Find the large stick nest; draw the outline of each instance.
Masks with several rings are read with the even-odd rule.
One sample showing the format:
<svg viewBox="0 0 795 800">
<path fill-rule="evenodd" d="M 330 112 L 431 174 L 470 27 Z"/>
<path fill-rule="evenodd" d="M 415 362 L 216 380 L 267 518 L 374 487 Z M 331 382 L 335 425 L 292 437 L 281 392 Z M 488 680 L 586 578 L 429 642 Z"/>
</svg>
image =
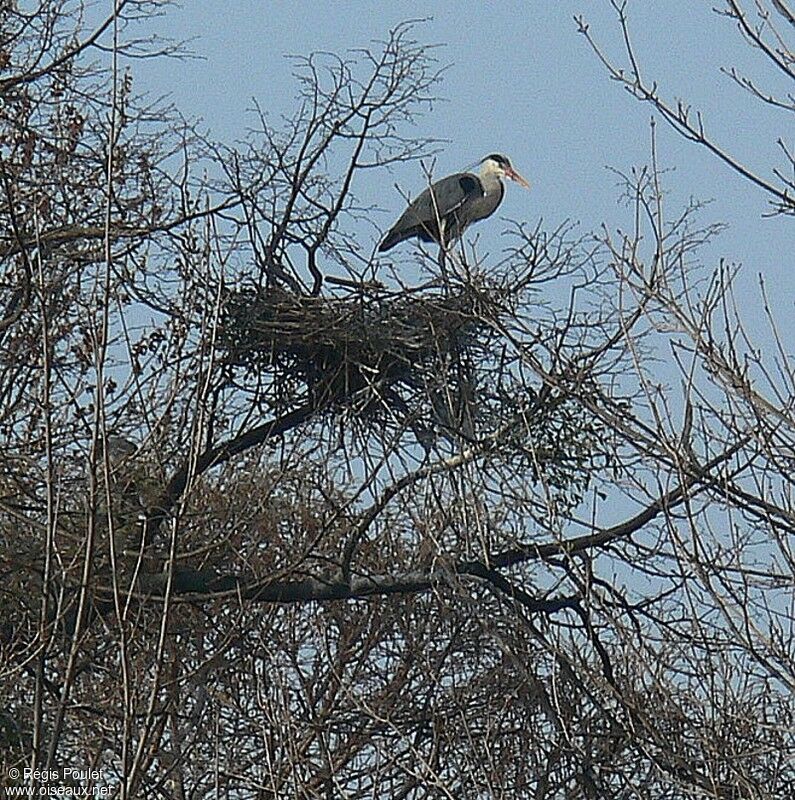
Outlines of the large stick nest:
<svg viewBox="0 0 795 800">
<path fill-rule="evenodd" d="M 432 372 L 474 350 L 495 327 L 500 313 L 500 291 L 468 284 L 451 293 L 364 293 L 338 298 L 300 296 L 279 291 L 268 292 L 253 290 L 230 292 L 226 300 L 220 343 L 230 363 L 283 378 L 302 379 L 323 405 L 349 403 L 356 394 L 371 394 L 365 390 L 401 382 L 415 384 L 418 376 Z"/>
</svg>

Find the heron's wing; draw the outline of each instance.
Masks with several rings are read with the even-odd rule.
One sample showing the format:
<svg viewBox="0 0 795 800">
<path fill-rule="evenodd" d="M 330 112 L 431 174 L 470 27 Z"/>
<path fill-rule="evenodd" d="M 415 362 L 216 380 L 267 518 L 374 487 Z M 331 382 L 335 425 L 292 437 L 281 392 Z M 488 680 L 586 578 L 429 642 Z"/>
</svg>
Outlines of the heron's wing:
<svg viewBox="0 0 795 800">
<path fill-rule="evenodd" d="M 473 197 L 481 197 L 484 193 L 484 189 L 478 177 L 469 173 L 463 173 L 456 176 L 461 190 L 464 195 L 464 199 L 469 199 Z"/>
<path fill-rule="evenodd" d="M 476 176 L 466 173 L 460 173 L 445 177 L 426 189 L 411 203 L 402 216 L 395 227 L 413 227 L 419 225 L 435 226 L 438 219 L 442 219 L 462 206 L 468 198 L 482 196 L 483 192 L 482 185 Z"/>
<path fill-rule="evenodd" d="M 469 200 L 482 197 L 484 193 L 483 187 L 477 176 L 469 173 L 457 173 L 441 179 L 423 191 L 413 200 L 389 232 L 380 249 L 385 250 L 402 240 L 411 236 L 417 236 L 426 241 L 439 241 L 438 222 L 446 219 L 460 208 Z"/>
<path fill-rule="evenodd" d="M 459 173 L 444 178 L 434 184 L 424 192 L 424 201 L 427 206 L 427 216 L 434 220 L 446 217 L 457 210 L 469 200 L 483 195 L 483 188 L 478 178 L 474 175 L 467 173 Z"/>
</svg>

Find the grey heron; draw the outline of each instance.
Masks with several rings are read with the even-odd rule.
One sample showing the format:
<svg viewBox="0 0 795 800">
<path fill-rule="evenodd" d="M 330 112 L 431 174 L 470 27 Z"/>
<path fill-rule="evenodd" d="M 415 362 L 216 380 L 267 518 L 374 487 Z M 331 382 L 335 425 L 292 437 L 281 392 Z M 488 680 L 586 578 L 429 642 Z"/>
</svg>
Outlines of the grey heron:
<svg viewBox="0 0 795 800">
<path fill-rule="evenodd" d="M 444 247 L 459 238 L 470 224 L 486 218 L 495 211 L 503 199 L 505 188 L 501 179 L 505 177 L 529 189 L 529 183 L 515 170 L 506 156 L 499 154 L 490 154 L 481 161 L 479 174 L 467 173 L 458 173 L 442 178 L 423 191 L 408 207 L 382 240 L 378 248 L 380 252 L 387 251 L 404 240 L 415 237 L 427 242 L 435 242 Z"/>
</svg>

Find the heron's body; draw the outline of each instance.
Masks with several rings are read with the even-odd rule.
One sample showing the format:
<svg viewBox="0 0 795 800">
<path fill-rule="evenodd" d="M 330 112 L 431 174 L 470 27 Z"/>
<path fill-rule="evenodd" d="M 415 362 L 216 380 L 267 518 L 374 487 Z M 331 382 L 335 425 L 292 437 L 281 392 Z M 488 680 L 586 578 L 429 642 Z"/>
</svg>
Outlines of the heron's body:
<svg viewBox="0 0 795 800">
<path fill-rule="evenodd" d="M 491 215 L 502 202 L 505 190 L 501 177 L 505 176 L 527 187 L 527 182 L 514 170 L 506 157 L 495 154 L 484 159 L 479 174 L 467 173 L 457 173 L 439 180 L 426 189 L 411 203 L 385 237 L 378 248 L 382 252 L 409 238 L 418 238 L 424 241 L 447 245 L 460 238 L 468 226 Z"/>
</svg>

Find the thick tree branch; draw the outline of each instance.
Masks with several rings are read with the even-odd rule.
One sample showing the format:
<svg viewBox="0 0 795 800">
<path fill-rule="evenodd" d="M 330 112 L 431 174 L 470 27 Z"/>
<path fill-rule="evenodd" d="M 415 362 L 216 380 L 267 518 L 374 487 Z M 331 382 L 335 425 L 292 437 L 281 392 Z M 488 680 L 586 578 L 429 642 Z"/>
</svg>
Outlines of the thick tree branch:
<svg viewBox="0 0 795 800">
<path fill-rule="evenodd" d="M 174 473 L 168 484 L 151 508 L 145 514 L 143 538 L 145 544 L 149 544 L 164 520 L 181 498 L 190 480 L 194 479 L 213 467 L 228 461 L 231 457 L 274 438 L 282 435 L 303 423 L 320 409 L 314 405 L 309 404 L 249 430 L 220 445 L 207 449 L 196 458 L 194 462 L 190 459 L 178 470 Z"/>
</svg>

